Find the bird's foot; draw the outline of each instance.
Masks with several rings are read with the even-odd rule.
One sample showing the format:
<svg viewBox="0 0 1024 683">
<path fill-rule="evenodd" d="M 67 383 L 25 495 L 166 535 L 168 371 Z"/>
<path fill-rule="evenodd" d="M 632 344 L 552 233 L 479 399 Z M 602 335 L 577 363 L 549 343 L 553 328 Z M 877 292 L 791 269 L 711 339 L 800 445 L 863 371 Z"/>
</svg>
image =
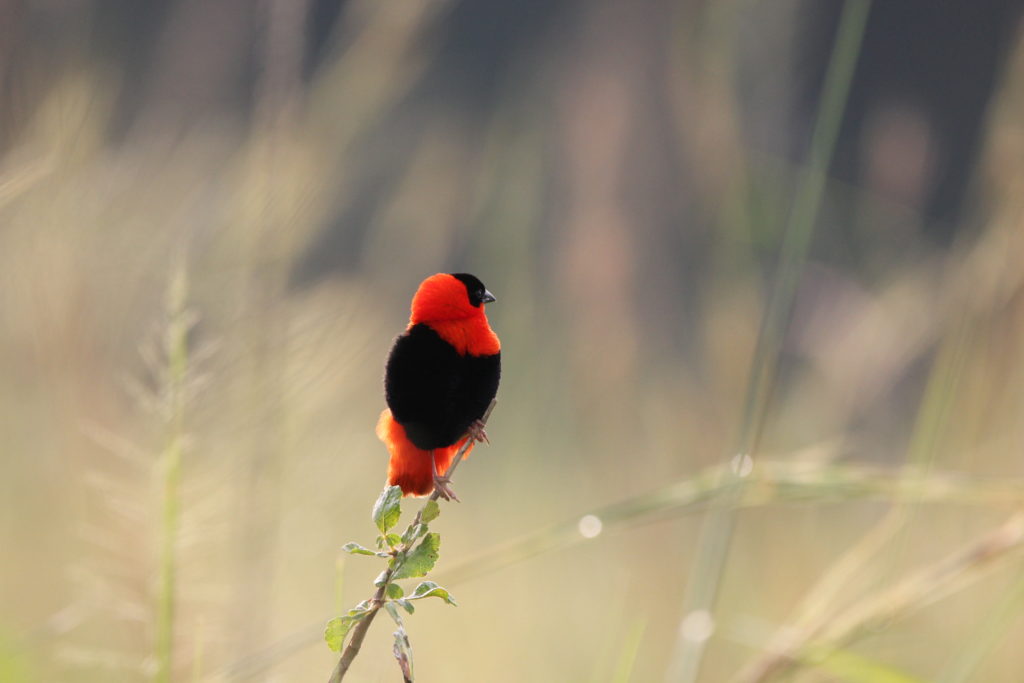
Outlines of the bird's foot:
<svg viewBox="0 0 1024 683">
<path fill-rule="evenodd" d="M 483 442 L 490 443 L 486 432 L 484 423 L 478 419 L 471 423 L 467 431 L 468 436 L 472 439 L 478 442 Z"/>
<path fill-rule="evenodd" d="M 449 485 L 451 480 L 448 476 L 440 474 L 437 467 L 436 455 L 432 450 L 431 455 L 434 487 L 439 496 L 447 501 L 453 500 L 457 502 L 461 502 Z"/>
<path fill-rule="evenodd" d="M 442 498 L 447 501 L 461 502 L 458 497 L 449 485 L 451 480 L 447 477 L 435 474 L 433 478 L 435 490 L 439 495 Z"/>
</svg>

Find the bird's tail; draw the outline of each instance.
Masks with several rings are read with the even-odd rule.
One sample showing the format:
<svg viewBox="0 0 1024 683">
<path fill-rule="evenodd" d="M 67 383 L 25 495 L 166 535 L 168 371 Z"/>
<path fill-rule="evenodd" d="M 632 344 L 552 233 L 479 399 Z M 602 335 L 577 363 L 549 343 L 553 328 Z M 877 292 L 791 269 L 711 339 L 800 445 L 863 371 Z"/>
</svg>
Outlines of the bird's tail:
<svg viewBox="0 0 1024 683">
<path fill-rule="evenodd" d="M 376 435 L 386 446 L 390 454 L 388 473 L 388 484 L 400 486 L 404 495 L 428 495 L 434 490 L 433 472 L 431 458 L 431 451 L 419 449 L 408 439 L 404 427 L 395 421 L 389 409 L 385 409 L 381 415 L 376 428 Z M 464 439 L 451 446 L 433 450 L 438 470 L 442 475 L 447 469 L 455 455 L 465 440 Z"/>
</svg>

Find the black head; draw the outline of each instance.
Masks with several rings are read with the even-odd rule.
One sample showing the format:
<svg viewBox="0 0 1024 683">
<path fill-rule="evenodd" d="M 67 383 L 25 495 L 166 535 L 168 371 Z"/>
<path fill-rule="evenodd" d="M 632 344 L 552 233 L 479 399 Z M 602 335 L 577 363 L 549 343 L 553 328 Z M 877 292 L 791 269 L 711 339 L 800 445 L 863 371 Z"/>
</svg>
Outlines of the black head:
<svg viewBox="0 0 1024 683">
<path fill-rule="evenodd" d="M 480 280 L 471 274 L 463 273 L 453 273 L 452 276 L 460 281 L 465 285 L 468 295 L 470 304 L 477 308 L 484 303 L 494 302 L 495 298 L 486 288 Z"/>
</svg>

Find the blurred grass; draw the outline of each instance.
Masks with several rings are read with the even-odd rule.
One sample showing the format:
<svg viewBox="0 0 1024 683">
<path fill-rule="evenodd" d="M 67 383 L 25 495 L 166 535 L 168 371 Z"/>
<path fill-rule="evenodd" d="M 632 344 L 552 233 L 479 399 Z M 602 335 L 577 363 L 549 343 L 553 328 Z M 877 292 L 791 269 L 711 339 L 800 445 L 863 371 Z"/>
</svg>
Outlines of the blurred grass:
<svg viewBox="0 0 1024 683">
<path fill-rule="evenodd" d="M 686 627 L 687 620 L 705 614 L 713 629 L 716 602 L 734 531 L 733 502 L 740 498 L 743 484 L 741 471 L 758 456 L 768 401 L 773 391 L 784 336 L 792 315 L 798 286 L 824 199 L 828 170 L 831 165 L 871 4 L 869 0 L 847 0 L 844 4 L 828 65 L 821 101 L 811 140 L 806 167 L 801 172 L 780 250 L 779 263 L 756 343 L 743 410 L 740 416 L 735 448 L 725 455 L 731 466 L 721 473 L 729 486 L 723 493 L 725 505 L 709 514 L 702 530 L 684 600 L 678 638 L 666 679 L 693 682 L 698 678 L 709 633 L 695 637 Z"/>
<path fill-rule="evenodd" d="M 329 610 L 361 598 L 375 570 L 357 559 L 337 565 L 338 545 L 371 533 L 367 513 L 384 477 L 385 453 L 374 437 L 384 353 L 405 322 L 410 291 L 430 271 L 464 269 L 479 274 L 500 299 L 488 312 L 503 341 L 506 368 L 490 448 L 479 449 L 458 474 L 463 504 L 445 511 L 439 581 L 451 584 L 459 609 L 420 609 L 408 623 L 423 680 L 659 681 L 669 665 L 702 516 L 724 505 L 737 521 L 729 561 L 713 572 L 721 594 L 700 680 L 727 680 L 764 655 L 773 634 L 797 623 L 809 586 L 844 569 L 841 558 L 876 531 L 894 506 L 912 509 L 892 530 L 898 540 L 860 558 L 831 596 L 807 606 L 825 626 L 840 624 L 859 599 L 882 596 L 909 576 L 913 608 L 799 671 L 802 680 L 832 680 L 874 667 L 923 680 L 1015 681 L 1022 663 L 1014 644 L 1023 636 L 1017 558 L 933 605 L 917 594 L 929 569 L 996 529 L 1024 499 L 1022 244 L 1021 51 L 1017 50 L 990 121 L 980 179 L 985 198 L 984 224 L 947 251 L 934 250 L 919 232 L 895 256 L 885 239 L 869 243 L 865 266 L 831 264 L 812 249 L 790 328 L 776 330 L 783 358 L 765 413 L 760 456 L 735 501 L 722 497 L 720 457 L 734 440 L 762 312 L 763 265 L 775 252 L 781 213 L 798 172 L 779 163 L 750 161 L 738 132 L 719 117 L 737 117 L 728 60 L 737 41 L 729 19 L 742 5 L 709 7 L 704 42 L 691 51 L 686 21 L 678 21 L 667 80 L 684 151 L 692 163 L 721 154 L 694 182 L 728 225 L 705 236 L 711 265 L 689 291 L 646 288 L 644 277 L 687 267 L 682 254 L 646 261 L 647 227 L 593 166 L 616 165 L 633 149 L 625 132 L 644 120 L 628 88 L 609 100 L 595 71 L 638 74 L 637 54 L 613 16 L 596 15 L 575 40 L 584 55 L 534 54 L 549 69 L 539 79 L 521 76 L 477 132 L 409 95 L 429 63 L 423 28 L 445 6 L 351 4 L 347 31 L 308 87 L 272 96 L 254 121 L 212 114 L 184 130 L 152 124 L 116 143 L 107 137 L 120 84 L 112 72 L 85 59 L 53 79 L 0 164 L 0 433 L 6 452 L 0 484 L 0 543 L 10 559 L 0 566 L 0 679 L 16 681 L 148 681 L 160 671 L 155 644 L 172 641 L 171 680 L 306 680 L 324 678 L 334 659 L 318 639 Z M 187 269 L 188 305 L 200 318 L 178 345 L 203 372 L 190 390 L 178 487 L 151 477 L 167 444 L 166 422 L 147 406 L 162 386 L 149 341 L 167 333 L 166 288 L 179 262 Z M 352 251 L 349 268 L 301 288 L 290 282 L 319 233 L 365 196 L 367 175 L 395 175 L 378 211 L 347 231 L 367 234 L 332 248 Z M 354 673 L 362 680 L 392 680 L 389 633 L 372 631 Z M 660 344 L 659 317 L 640 315 L 647 304 L 657 312 L 686 308 L 685 342 Z M 425 130 L 415 142 L 386 127 L 397 109 Z M 899 214 L 902 208 L 830 183 L 825 191 Z M 601 535 L 584 540 L 578 520 L 587 513 L 602 519 Z M 409 156 L 381 171 L 388 136 Z M 179 501 L 178 520 L 166 525 L 157 511 L 161 500 Z M 173 556 L 174 598 L 159 572 Z M 688 214 L 672 230 L 700 231 Z"/>
<path fill-rule="evenodd" d="M 187 272 L 184 265 L 179 263 L 172 274 L 167 296 L 167 329 L 164 347 L 167 363 L 161 396 L 165 401 L 163 413 L 166 431 L 165 444 L 157 470 L 162 482 L 162 512 L 161 541 L 157 595 L 156 681 L 171 681 L 174 654 L 173 643 L 176 582 L 177 548 L 180 523 L 180 489 L 185 440 L 185 407 L 187 390 L 189 355 L 187 338 L 191 324 L 186 306 L 188 291 Z"/>
</svg>

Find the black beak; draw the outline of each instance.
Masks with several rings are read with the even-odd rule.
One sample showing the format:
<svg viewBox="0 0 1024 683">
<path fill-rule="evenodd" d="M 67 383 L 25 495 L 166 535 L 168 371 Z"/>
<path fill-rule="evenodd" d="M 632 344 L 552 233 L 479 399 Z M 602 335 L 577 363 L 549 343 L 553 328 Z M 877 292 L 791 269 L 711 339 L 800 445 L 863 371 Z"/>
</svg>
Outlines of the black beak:
<svg viewBox="0 0 1024 683">
<path fill-rule="evenodd" d="M 482 296 L 481 303 L 491 303 L 497 301 L 493 294 L 489 291 L 485 289 Z"/>
</svg>

